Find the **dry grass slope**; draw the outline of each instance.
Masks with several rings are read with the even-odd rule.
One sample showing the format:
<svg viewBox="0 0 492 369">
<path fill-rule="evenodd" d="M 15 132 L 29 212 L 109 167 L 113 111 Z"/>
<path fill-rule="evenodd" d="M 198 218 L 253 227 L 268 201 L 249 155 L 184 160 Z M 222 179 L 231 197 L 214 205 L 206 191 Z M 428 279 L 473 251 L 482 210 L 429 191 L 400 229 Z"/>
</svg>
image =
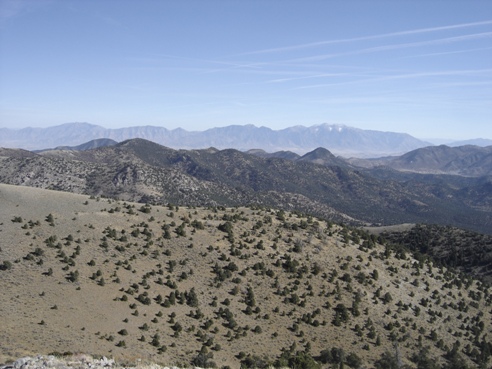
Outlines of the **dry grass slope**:
<svg viewBox="0 0 492 369">
<path fill-rule="evenodd" d="M 0 282 L 2 294 L 0 301 L 0 363 L 26 355 L 70 352 L 110 356 L 130 364 L 140 360 L 178 366 L 260 366 L 275 362 L 284 353 L 304 352 L 329 366 L 337 362 L 336 352 L 344 351 L 346 363 L 355 368 L 359 362 L 371 368 L 387 351 L 412 368 L 418 365 L 411 358 L 426 348 L 429 357 L 442 364 L 457 352 L 468 365 L 477 365 L 488 358 L 492 297 L 488 287 L 464 275 L 436 267 L 429 261 L 415 259 L 408 253 L 379 244 L 375 236 L 300 214 L 265 208 L 227 208 L 161 207 L 2 184 L 0 188 Z"/>
</svg>

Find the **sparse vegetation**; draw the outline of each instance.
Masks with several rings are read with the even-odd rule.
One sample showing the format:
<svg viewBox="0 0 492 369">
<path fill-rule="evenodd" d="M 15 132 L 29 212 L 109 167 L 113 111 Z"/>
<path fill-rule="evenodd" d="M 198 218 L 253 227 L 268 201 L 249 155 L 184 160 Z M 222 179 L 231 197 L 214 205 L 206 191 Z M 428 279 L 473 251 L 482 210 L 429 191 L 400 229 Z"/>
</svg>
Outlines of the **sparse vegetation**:
<svg viewBox="0 0 492 369">
<path fill-rule="evenodd" d="M 462 364 L 472 368 L 490 366 L 490 327 L 492 295 L 488 285 L 405 248 L 392 246 L 383 240 L 357 229 L 314 218 L 305 214 L 258 207 L 216 208 L 164 207 L 112 200 L 111 209 L 118 208 L 125 210 L 108 213 L 108 201 L 75 197 L 55 206 L 50 202 L 39 210 L 15 207 L 16 214 L 24 219 L 34 218 L 36 238 L 26 234 L 20 223 L 11 221 L 12 213 L 0 220 L 2 235 L 16 244 L 2 243 L 0 280 L 6 298 L 0 304 L 2 325 L 8 327 L 11 321 L 26 331 L 38 328 L 36 340 L 11 330 L 3 330 L 0 337 L 25 350 L 42 350 L 40 342 L 47 343 L 50 352 L 90 350 L 100 356 L 111 352 L 117 357 L 154 356 L 160 361 L 192 365 L 266 368 L 270 365 L 310 369 L 338 367 L 391 367 L 399 362 L 412 368 L 446 368 Z M 46 214 L 57 214 L 49 223 Z M 54 331 L 59 340 L 50 340 Z M 167 224 L 172 237 L 166 237 Z M 179 235 L 175 228 L 180 228 L 185 235 Z"/>
</svg>

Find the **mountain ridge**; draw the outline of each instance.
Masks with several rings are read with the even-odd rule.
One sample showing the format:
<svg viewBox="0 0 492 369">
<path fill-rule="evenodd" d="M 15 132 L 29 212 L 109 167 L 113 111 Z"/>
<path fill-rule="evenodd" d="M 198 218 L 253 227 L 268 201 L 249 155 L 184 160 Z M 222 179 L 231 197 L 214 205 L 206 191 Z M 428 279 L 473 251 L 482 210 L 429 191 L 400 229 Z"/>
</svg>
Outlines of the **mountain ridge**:
<svg viewBox="0 0 492 369">
<path fill-rule="evenodd" d="M 0 128 L 0 147 L 21 148 L 32 150 L 42 150 L 48 147 L 69 146 L 76 146 L 95 139 L 106 138 L 120 142 L 132 138 L 143 138 L 176 149 L 201 149 L 211 147 L 222 149 L 233 148 L 243 151 L 251 149 L 261 149 L 268 152 L 279 151 L 291 151 L 300 154 L 304 154 L 319 147 L 323 147 L 336 154 L 347 156 L 359 155 L 364 156 L 380 156 L 406 152 L 419 147 L 431 145 L 427 142 L 419 140 L 405 133 L 385 132 L 370 130 L 366 130 L 340 125 L 321 124 L 307 127 L 301 125 L 278 130 L 273 130 L 264 126 L 258 127 L 251 124 L 247 125 L 234 125 L 213 128 L 202 131 L 187 131 L 181 128 L 170 130 L 164 127 L 150 126 L 138 126 L 114 129 L 107 129 L 100 126 L 87 123 L 67 123 L 62 125 L 45 128 L 25 128 L 18 130 Z"/>
<path fill-rule="evenodd" d="M 374 168 L 379 166 L 391 168 L 399 171 L 403 171 L 427 174 L 439 174 L 456 175 L 472 177 L 476 177 L 492 175 L 492 146 L 481 147 L 472 145 L 459 146 L 455 147 L 444 145 L 430 146 L 410 151 L 400 156 L 395 156 L 371 159 L 348 159 L 347 162 L 353 165 L 365 168 Z"/>
<path fill-rule="evenodd" d="M 323 217 L 350 222 L 384 224 L 427 222 L 435 222 L 438 218 L 441 223 L 490 232 L 492 201 L 490 190 L 491 178 L 486 176 L 477 178 L 398 172 L 390 168 L 378 167 L 371 169 L 357 168 L 333 156 L 328 150 L 320 149 L 312 153 L 313 159 L 295 161 L 272 157 L 264 158 L 231 149 L 176 150 L 142 139 L 131 139 L 115 145 L 83 151 L 47 151 L 33 156 L 25 157 L 12 150 L 6 150 L 6 156 L 0 156 L 0 182 L 63 190 L 92 195 L 102 195 L 126 200 L 165 204 L 169 202 L 200 206 L 259 204 L 290 210 L 296 209 Z"/>
<path fill-rule="evenodd" d="M 100 147 L 111 146 L 116 145 L 118 142 L 111 139 L 102 138 L 96 139 L 81 144 L 76 146 L 59 146 L 54 148 L 38 150 L 34 150 L 32 151 L 37 153 L 42 152 L 58 150 L 80 151 L 84 151 Z"/>
<path fill-rule="evenodd" d="M 491 139 L 477 138 L 475 139 L 452 141 L 446 145 L 454 147 L 459 146 L 472 145 L 484 147 L 487 146 L 492 146 L 492 141 Z"/>
</svg>

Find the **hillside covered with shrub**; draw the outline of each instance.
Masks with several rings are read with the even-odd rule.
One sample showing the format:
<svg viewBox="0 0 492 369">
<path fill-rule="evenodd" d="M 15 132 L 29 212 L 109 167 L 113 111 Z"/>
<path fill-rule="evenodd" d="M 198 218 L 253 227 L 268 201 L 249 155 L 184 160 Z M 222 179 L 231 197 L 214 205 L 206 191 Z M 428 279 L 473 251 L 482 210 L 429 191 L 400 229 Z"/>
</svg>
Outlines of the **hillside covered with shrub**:
<svg viewBox="0 0 492 369">
<path fill-rule="evenodd" d="M 466 275 L 414 255 L 403 247 L 396 248 L 363 231 L 298 213 L 263 207 L 209 207 L 157 206 L 22 187 L 0 185 L 0 232 L 2 236 L 0 281 L 3 297 L 0 301 L 0 363 L 26 355 L 57 353 L 85 353 L 110 356 L 125 363 L 141 360 L 179 366 L 264 368 L 268 366 L 306 368 L 331 367 L 408 368 L 487 368 L 491 351 L 491 292 L 487 285 Z"/>
</svg>

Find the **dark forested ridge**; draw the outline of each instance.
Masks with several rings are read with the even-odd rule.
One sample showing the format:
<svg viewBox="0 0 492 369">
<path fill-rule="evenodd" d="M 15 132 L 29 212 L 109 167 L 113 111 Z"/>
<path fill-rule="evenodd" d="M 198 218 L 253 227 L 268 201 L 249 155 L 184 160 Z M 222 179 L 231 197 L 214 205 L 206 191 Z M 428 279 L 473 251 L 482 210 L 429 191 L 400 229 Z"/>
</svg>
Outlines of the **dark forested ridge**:
<svg viewBox="0 0 492 369">
<path fill-rule="evenodd" d="M 33 186 L 129 200 L 163 204 L 170 203 L 207 206 L 212 205 L 234 206 L 248 204 L 268 205 L 287 210 L 298 210 L 325 218 L 357 224 L 435 223 L 471 229 L 485 233 L 492 233 L 492 177 L 473 178 L 457 176 L 405 173 L 386 168 L 362 169 L 340 160 L 324 149 L 318 149 L 295 161 L 272 157 L 260 157 L 231 149 L 175 150 L 141 139 L 134 139 L 111 146 L 84 151 L 62 150 L 47 151 L 39 155 L 21 155 L 15 150 L 5 150 L 1 158 L 0 181 L 4 183 Z"/>
<path fill-rule="evenodd" d="M 402 232 L 384 232 L 380 235 L 390 242 L 402 245 L 413 251 L 428 255 L 445 266 L 455 268 L 463 272 L 474 275 L 482 278 L 490 283 L 492 282 L 492 235 L 487 235 L 461 229 L 436 225 L 431 225 L 419 224 L 409 230 Z"/>
<path fill-rule="evenodd" d="M 367 168 L 385 167 L 405 172 L 429 174 L 441 174 L 456 175 L 470 177 L 490 176 L 492 173 L 492 146 L 483 147 L 470 145 L 451 147 L 444 145 L 438 146 L 430 146 L 416 149 L 404 154 L 400 156 L 396 156 L 370 159 L 348 159 L 347 161 L 354 165 Z"/>
</svg>

